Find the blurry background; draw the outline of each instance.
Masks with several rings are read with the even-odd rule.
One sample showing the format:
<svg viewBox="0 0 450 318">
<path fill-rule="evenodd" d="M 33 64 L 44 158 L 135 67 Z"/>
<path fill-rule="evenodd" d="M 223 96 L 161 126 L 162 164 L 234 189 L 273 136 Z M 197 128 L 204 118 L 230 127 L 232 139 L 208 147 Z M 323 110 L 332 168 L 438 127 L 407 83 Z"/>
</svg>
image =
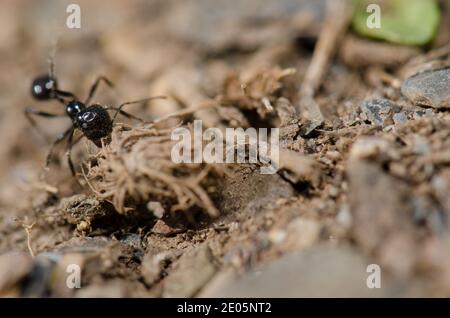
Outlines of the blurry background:
<svg viewBox="0 0 450 318">
<path fill-rule="evenodd" d="M 450 180 L 448 166 L 448 135 L 450 131 L 448 112 L 433 107 L 423 108 L 404 97 L 400 89 L 408 71 L 421 64 L 450 64 L 450 19 L 448 1 L 439 1 L 442 11 L 436 36 L 420 46 L 408 46 L 357 36 L 350 26 L 331 50 L 330 63 L 314 97 L 324 116 L 325 121 L 309 130 L 309 122 L 292 112 L 315 49 L 322 25 L 332 26 L 336 21 L 326 17 L 326 0 L 77 0 L 1 0 L 0 8 L 0 293 L 16 296 L 172 296 L 187 297 L 196 295 L 205 286 L 202 296 L 237 296 L 359 296 L 450 295 L 450 244 L 448 223 Z M 295 182 L 277 174 L 265 177 L 244 168 L 242 174 L 228 180 L 231 190 L 220 193 L 223 217 L 193 230 L 153 219 L 147 223 L 120 215 L 95 197 L 88 188 L 79 186 L 71 176 L 63 156 L 64 146 L 59 149 L 60 162 L 54 162 L 47 172 L 42 168 L 52 140 L 70 124 L 68 118 L 36 120 L 48 138 L 40 136 L 25 119 L 23 111 L 28 106 L 63 114 L 64 108 L 57 102 L 36 102 L 30 96 L 30 84 L 35 77 L 47 72 L 51 53 L 56 51 L 55 66 L 60 87 L 84 98 L 97 75 L 105 75 L 115 84 L 115 90 L 101 85 L 94 100 L 105 106 L 155 95 L 165 95 L 171 98 L 128 107 L 128 112 L 150 119 L 223 95 L 231 101 L 218 117 L 200 113 L 205 125 L 216 125 L 218 118 L 238 126 L 256 119 L 261 123 L 284 128 L 285 146 L 320 163 L 306 181 Z M 264 118 L 254 109 L 245 109 L 248 99 L 240 84 L 254 81 L 257 93 L 264 92 L 264 79 L 271 79 L 288 67 L 297 72 L 272 84 L 277 87 L 269 96 L 275 102 L 280 97 L 288 98 L 288 109 Z M 388 271 L 381 290 L 370 290 L 365 285 L 367 263 L 381 263 Z M 65 265 L 72 262 L 83 263 L 83 289 L 74 292 L 65 287 Z M 75 1 L 81 8 L 81 29 L 68 29 L 66 7 Z M 81 142 L 74 150 L 73 159 L 78 165 L 87 153 L 98 151 L 90 142 Z M 405 31 L 420 24 L 407 20 Z M 10 259 L 2 254 L 11 251 L 21 251 Z M 416 87 L 419 97 L 429 86 Z M 38 257 L 30 259 L 29 244 Z M 261 97 L 251 101 L 261 108 Z M 261 276 L 258 265 L 268 265 Z M 392 1 L 377 0 L 389 8 Z M 31 236 L 27 227 L 35 221 Z M 432 16 L 432 29 L 438 19 Z"/>
<path fill-rule="evenodd" d="M 20 178 L 28 178 L 21 169 L 23 165 L 37 167 L 42 163 L 49 145 L 49 140 L 44 140 L 35 132 L 24 118 L 23 111 L 28 105 L 52 112 L 63 112 L 62 106 L 56 102 L 38 103 L 31 99 L 30 92 L 31 81 L 38 75 L 48 72 L 48 59 L 56 49 L 56 73 L 61 89 L 72 91 L 79 96 L 85 96 L 96 75 L 104 75 L 111 79 L 116 86 L 116 91 L 101 86 L 94 101 L 106 104 L 118 104 L 123 101 L 164 94 L 175 97 L 187 105 L 194 105 L 206 97 L 217 94 L 218 84 L 225 72 L 249 58 L 263 64 L 277 63 L 280 49 L 284 55 L 286 43 L 294 45 L 300 36 L 311 49 L 323 16 L 325 1 L 285 0 L 279 1 L 261 0 L 233 1 L 217 0 L 213 1 L 203 0 L 178 1 L 174 0 L 88 1 L 76 1 L 81 8 L 81 29 L 68 29 L 65 22 L 69 15 L 65 8 L 74 1 L 50 1 L 5 0 L 0 3 L 0 135 L 3 141 L 0 146 L 0 178 L 20 174 Z M 156 116 L 172 111 L 178 107 L 176 103 L 156 101 L 145 112 L 137 105 L 130 106 L 129 111 L 144 113 L 147 118 Z M 53 137 L 68 125 L 68 119 L 51 120 L 38 118 L 41 128 Z M 306 64 L 305 60 L 290 59 L 295 64 Z M 0 198 L 14 197 L 9 194 Z"/>
</svg>

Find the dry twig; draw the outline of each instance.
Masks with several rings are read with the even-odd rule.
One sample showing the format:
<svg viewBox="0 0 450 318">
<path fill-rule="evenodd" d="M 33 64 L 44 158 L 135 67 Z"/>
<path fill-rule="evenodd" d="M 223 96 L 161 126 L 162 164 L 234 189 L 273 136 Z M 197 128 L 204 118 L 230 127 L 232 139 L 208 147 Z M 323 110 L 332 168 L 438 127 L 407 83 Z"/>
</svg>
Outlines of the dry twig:
<svg viewBox="0 0 450 318">
<path fill-rule="evenodd" d="M 350 21 L 352 10 L 352 6 L 348 0 L 328 0 L 327 15 L 321 32 L 310 64 L 308 68 L 299 93 L 300 98 L 300 102 L 297 109 L 301 114 L 312 121 L 317 128 L 323 121 L 323 116 L 314 98 L 314 97 L 322 82 L 323 77 L 327 71 L 329 63 L 335 52 L 340 38 L 344 35 Z"/>
</svg>

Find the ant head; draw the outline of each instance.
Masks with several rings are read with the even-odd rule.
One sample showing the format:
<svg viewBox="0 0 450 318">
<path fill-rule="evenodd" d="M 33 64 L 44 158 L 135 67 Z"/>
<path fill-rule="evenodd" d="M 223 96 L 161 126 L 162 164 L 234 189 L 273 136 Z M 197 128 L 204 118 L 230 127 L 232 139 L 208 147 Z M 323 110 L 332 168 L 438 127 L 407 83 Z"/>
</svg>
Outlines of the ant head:
<svg viewBox="0 0 450 318">
<path fill-rule="evenodd" d="M 109 114 L 105 108 L 100 105 L 96 104 L 86 108 L 82 110 L 76 115 L 75 120 L 75 124 L 83 133 L 87 138 L 93 142 L 98 145 L 100 140 L 111 135 L 113 124 Z"/>
<path fill-rule="evenodd" d="M 32 90 L 32 95 L 35 99 L 40 100 L 48 100 L 54 98 L 54 92 L 57 88 L 57 83 L 56 79 L 48 75 L 43 75 L 43 76 L 36 77 L 32 83 L 31 92 Z"/>
<path fill-rule="evenodd" d="M 83 103 L 79 101 L 73 100 L 74 101 L 70 101 L 66 106 L 66 112 L 69 117 L 74 120 L 76 120 L 76 115 L 86 108 L 84 103 L 83 105 Z"/>
</svg>

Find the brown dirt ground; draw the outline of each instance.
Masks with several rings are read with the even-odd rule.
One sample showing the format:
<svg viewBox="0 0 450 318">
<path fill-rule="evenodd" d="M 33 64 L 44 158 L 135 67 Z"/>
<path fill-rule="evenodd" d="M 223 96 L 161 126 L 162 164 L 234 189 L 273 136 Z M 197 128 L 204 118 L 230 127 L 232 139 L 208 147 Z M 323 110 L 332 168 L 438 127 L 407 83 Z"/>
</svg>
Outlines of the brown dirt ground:
<svg viewBox="0 0 450 318">
<path fill-rule="evenodd" d="M 449 198 L 450 183 L 449 156 L 450 117 L 447 111 L 413 105 L 399 91 L 408 70 L 429 56 L 428 52 L 449 43 L 448 9 L 442 23 L 447 23 L 434 43 L 425 49 L 405 48 L 370 41 L 369 47 L 349 33 L 339 47 L 315 99 L 325 118 L 322 125 L 308 129 L 311 123 L 295 113 L 298 95 L 324 16 L 325 1 L 215 1 L 201 0 L 179 1 L 78 1 L 82 9 L 82 29 L 70 30 L 64 28 L 66 1 L 41 1 L 21 0 L 0 2 L 0 218 L 0 296 L 49 296 L 176 297 L 243 295 L 295 296 L 308 295 L 355 296 L 366 295 L 365 265 L 378 263 L 383 271 L 382 296 L 450 296 Z M 281 145 L 287 152 L 283 169 L 275 175 L 260 175 L 257 165 L 205 166 L 167 166 L 167 145 L 162 143 L 163 130 L 179 123 L 177 119 L 164 121 L 153 132 L 151 127 L 120 119 L 129 129 L 115 128 L 112 144 L 101 150 L 84 140 L 72 150 L 75 163 L 85 168 L 92 186 L 105 192 L 94 192 L 81 173 L 73 179 L 64 159 L 64 146 L 48 171 L 43 168 L 51 139 L 69 125 L 67 119 L 43 119 L 38 121 L 47 138 L 34 131 L 23 115 L 24 107 L 32 105 L 44 110 L 64 112 L 57 102 L 38 103 L 31 98 L 28 86 L 35 75 L 46 72 L 48 58 L 57 38 L 56 71 L 61 87 L 83 95 L 97 74 L 105 75 L 115 83 L 114 91 L 101 87 L 95 101 L 107 105 L 163 94 L 170 98 L 128 107 L 128 111 L 150 120 L 215 99 L 221 105 L 183 117 L 183 125 L 198 117 L 208 127 L 281 127 Z M 360 106 L 366 98 L 390 99 L 407 117 L 406 123 L 393 122 L 392 114 L 384 114 L 382 127 L 363 115 Z M 68 289 L 65 285 L 67 264 L 78 263 L 82 269 L 82 289 Z M 273 270 L 287 256 L 298 253 L 301 266 L 273 275 Z M 268 268 L 265 282 L 254 285 L 249 273 Z M 148 202 L 159 202 L 166 213 L 159 220 L 149 208 Z M 317 258 L 328 267 L 302 261 L 324 253 L 334 258 Z M 317 277 L 319 283 L 300 285 L 302 277 Z M 173 185 L 180 187 L 188 203 L 181 204 Z M 142 171 L 161 172 L 173 178 L 168 181 Z M 285 295 L 276 294 L 276 282 L 283 282 Z M 348 283 L 345 272 L 363 280 Z M 212 219 L 211 204 L 221 215 Z M 133 136 L 128 144 L 113 143 Z M 266 108 L 263 99 L 268 99 L 273 109 Z M 347 259 L 349 253 L 357 255 L 358 260 Z M 323 281 L 326 274 L 335 284 Z"/>
</svg>

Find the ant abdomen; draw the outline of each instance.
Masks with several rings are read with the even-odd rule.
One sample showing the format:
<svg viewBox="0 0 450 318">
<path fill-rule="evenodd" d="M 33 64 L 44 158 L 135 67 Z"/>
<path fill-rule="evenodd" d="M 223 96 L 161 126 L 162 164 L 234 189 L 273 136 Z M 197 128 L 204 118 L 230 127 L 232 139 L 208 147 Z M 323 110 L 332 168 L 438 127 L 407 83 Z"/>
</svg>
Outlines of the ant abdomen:
<svg viewBox="0 0 450 318">
<path fill-rule="evenodd" d="M 76 116 L 75 121 L 75 125 L 83 132 L 84 136 L 93 142 L 97 145 L 99 144 L 101 139 L 111 136 L 113 126 L 113 122 L 109 114 L 106 109 L 102 105 L 95 104 L 80 111 Z"/>
</svg>

